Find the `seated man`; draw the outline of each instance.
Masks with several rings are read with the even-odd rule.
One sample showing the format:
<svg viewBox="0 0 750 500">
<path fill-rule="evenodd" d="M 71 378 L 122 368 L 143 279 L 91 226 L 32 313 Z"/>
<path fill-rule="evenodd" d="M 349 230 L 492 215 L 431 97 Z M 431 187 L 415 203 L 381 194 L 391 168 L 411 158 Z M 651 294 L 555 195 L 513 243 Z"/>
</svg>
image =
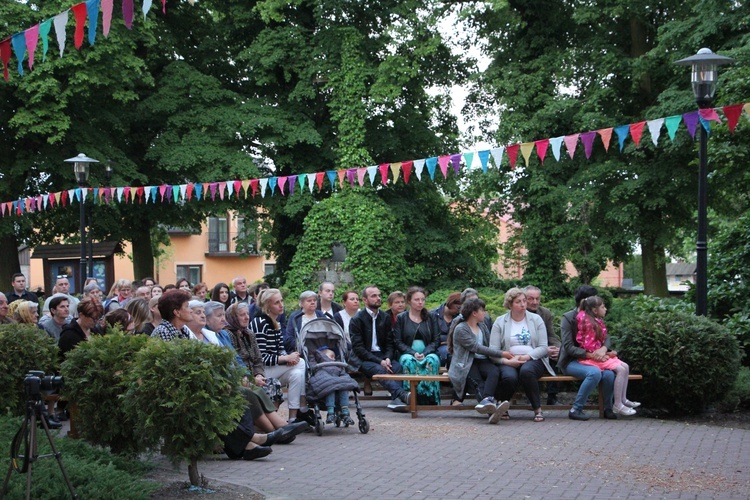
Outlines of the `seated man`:
<svg viewBox="0 0 750 500">
<path fill-rule="evenodd" d="M 43 313 L 46 314 L 50 313 L 50 302 L 53 297 L 58 294 L 62 294 L 67 297 L 71 314 L 68 320 L 72 319 L 73 316 L 77 316 L 77 307 L 79 300 L 75 297 L 69 294 L 70 288 L 70 283 L 66 275 L 61 275 L 57 277 L 56 282 L 53 288 L 53 296 L 46 299 L 43 308 Z"/>
<path fill-rule="evenodd" d="M 380 310 L 382 302 L 380 290 L 374 286 L 366 286 L 362 294 L 366 307 L 358 312 L 350 321 L 350 334 L 354 353 L 361 362 L 360 371 L 369 377 L 376 374 L 401 373 L 402 369 L 398 362 L 391 361 L 393 354 L 393 344 L 392 323 L 388 314 Z M 392 401 L 387 407 L 395 411 L 405 411 L 411 394 L 404 390 L 401 383 L 397 381 L 381 381 L 382 385 L 391 393 Z"/>
<path fill-rule="evenodd" d="M 7 299 L 5 295 L 0 291 L 0 324 L 8 324 L 16 322 L 11 318 L 9 316 L 9 304 Z"/>
<path fill-rule="evenodd" d="M 41 316 L 38 325 L 48 333 L 48 335 L 58 341 L 63 328 L 67 324 L 70 313 L 69 305 L 70 303 L 67 296 L 63 294 L 55 294 L 49 301 L 49 307 L 50 315 Z"/>
</svg>

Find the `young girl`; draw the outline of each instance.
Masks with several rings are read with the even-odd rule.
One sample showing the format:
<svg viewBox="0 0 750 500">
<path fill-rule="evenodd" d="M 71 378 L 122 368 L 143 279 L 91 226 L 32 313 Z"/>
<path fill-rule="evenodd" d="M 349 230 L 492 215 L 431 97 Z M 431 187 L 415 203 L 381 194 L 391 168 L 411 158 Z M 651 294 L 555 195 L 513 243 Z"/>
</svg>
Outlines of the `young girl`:
<svg viewBox="0 0 750 500">
<path fill-rule="evenodd" d="M 594 354 L 592 358 L 580 359 L 579 363 L 598 367 L 602 370 L 611 370 L 615 372 L 614 393 L 614 402 L 613 409 L 615 413 L 627 416 L 635 415 L 636 411 L 632 408 L 640 407 L 640 403 L 629 401 L 626 396 L 629 372 L 629 365 L 618 359 L 616 351 L 608 350 L 606 354 L 596 353 L 604 345 L 607 338 L 607 330 L 602 318 L 606 315 L 607 310 L 600 296 L 593 296 L 582 300 L 579 306 L 577 317 L 578 331 L 575 339 L 579 345 L 588 352 Z"/>
</svg>

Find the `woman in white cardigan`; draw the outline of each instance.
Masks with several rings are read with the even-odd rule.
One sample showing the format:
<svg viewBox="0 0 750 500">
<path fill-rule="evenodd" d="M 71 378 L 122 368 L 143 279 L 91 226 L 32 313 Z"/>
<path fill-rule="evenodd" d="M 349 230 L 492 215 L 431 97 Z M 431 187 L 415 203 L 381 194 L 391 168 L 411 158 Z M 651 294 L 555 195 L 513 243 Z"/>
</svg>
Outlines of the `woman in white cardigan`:
<svg viewBox="0 0 750 500">
<path fill-rule="evenodd" d="M 504 306 L 509 309 L 508 313 L 498 318 L 493 325 L 490 338 L 490 348 L 511 352 L 512 358 L 491 358 L 495 363 L 500 365 L 501 377 L 498 399 L 503 400 L 511 398 L 520 380 L 534 412 L 534 422 L 545 421 L 541 410 L 539 378 L 546 373 L 555 375 L 548 361 L 548 345 L 546 328 L 541 317 L 526 310 L 526 295 L 521 288 L 512 288 L 506 292 Z"/>
</svg>

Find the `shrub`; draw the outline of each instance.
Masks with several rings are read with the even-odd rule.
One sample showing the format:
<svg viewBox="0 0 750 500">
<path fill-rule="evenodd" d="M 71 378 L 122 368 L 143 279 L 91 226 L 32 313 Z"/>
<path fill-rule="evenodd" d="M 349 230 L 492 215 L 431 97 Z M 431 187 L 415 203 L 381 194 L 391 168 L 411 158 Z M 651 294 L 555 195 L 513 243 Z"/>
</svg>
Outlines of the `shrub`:
<svg viewBox="0 0 750 500">
<path fill-rule="evenodd" d="M 126 411 L 121 397 L 127 390 L 125 375 L 130 369 L 136 354 L 149 340 L 149 336 L 124 334 L 119 331 L 105 336 L 93 336 L 88 342 L 84 342 L 68 353 L 66 360 L 62 365 L 62 370 L 66 383 L 64 393 L 67 398 L 78 406 L 79 414 L 76 424 L 83 438 L 94 444 L 110 447 L 114 453 L 135 454 L 145 449 L 138 433 L 134 432 L 137 414 Z"/>
<path fill-rule="evenodd" d="M 738 409 L 750 409 L 750 367 L 742 366 L 733 386 L 720 405 L 720 409 L 725 412 L 732 412 Z"/>
<path fill-rule="evenodd" d="M 79 498 L 116 499 L 146 499 L 159 485 L 149 481 L 144 481 L 142 477 L 152 466 L 146 463 L 124 459 L 116 456 L 104 449 L 92 447 L 84 441 L 59 438 L 58 434 L 55 438 L 55 446 L 62 455 L 63 466 Z M 46 499 L 70 497 L 57 462 L 52 456 L 35 462 L 33 468 L 31 498 Z M 0 417 L 0 443 L 10 443 L 14 435 L 21 426 L 22 419 L 15 417 Z M 9 489 L 5 498 L 25 498 L 27 476 L 13 473 L 9 482 Z M 50 453 L 51 449 L 44 432 L 37 432 L 38 453 L 42 455 Z M 3 450 L 0 466 L 4 472 L 8 470 L 9 464 L 7 450 Z M 23 447 L 19 452 L 24 453 Z"/>
<path fill-rule="evenodd" d="M 720 401 L 731 388 L 739 369 L 740 352 L 737 340 L 726 328 L 706 318 L 676 311 L 667 311 L 634 317 L 630 322 L 622 325 L 615 341 L 615 347 L 629 364 L 633 373 L 642 373 L 643 378 L 644 403 L 676 413 L 697 413 L 708 405 Z"/>
<path fill-rule="evenodd" d="M 0 399 L 4 413 L 23 415 L 26 400 L 23 384 L 25 374 L 30 370 L 40 370 L 49 375 L 56 373 L 58 366 L 58 350 L 54 339 L 34 325 L 16 324 L 0 325 L 0 392 Z"/>
<path fill-rule="evenodd" d="M 127 378 L 129 388 L 126 397 L 127 410 L 139 416 L 136 427 L 146 442 L 157 442 L 163 438 L 162 451 L 176 464 L 184 460 L 189 463 L 189 474 L 192 485 L 200 485 L 200 476 L 197 470 L 197 462 L 204 454 L 211 453 L 216 445 L 220 444 L 220 436 L 225 435 L 236 427 L 236 421 L 243 413 L 244 401 L 239 392 L 241 371 L 234 362 L 234 354 L 231 350 L 190 340 L 177 340 L 169 342 L 150 342 L 138 352 Z"/>
<path fill-rule="evenodd" d="M 750 313 L 746 311 L 734 314 L 724 322 L 724 326 L 737 338 L 743 353 L 742 365 L 746 366 L 750 366 Z"/>
</svg>

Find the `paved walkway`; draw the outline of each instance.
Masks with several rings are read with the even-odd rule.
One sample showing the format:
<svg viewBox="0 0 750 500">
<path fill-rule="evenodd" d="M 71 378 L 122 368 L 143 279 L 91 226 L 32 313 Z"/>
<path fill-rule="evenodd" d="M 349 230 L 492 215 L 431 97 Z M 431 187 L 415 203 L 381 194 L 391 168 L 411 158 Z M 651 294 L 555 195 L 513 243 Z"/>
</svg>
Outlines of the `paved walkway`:
<svg viewBox="0 0 750 500">
<path fill-rule="evenodd" d="M 530 411 L 511 411 L 511 420 L 490 426 L 481 415 L 470 412 L 425 412 L 417 419 L 385 410 L 383 400 L 363 402 L 371 430 L 364 436 L 354 427 L 337 429 L 327 425 L 322 438 L 307 432 L 289 446 L 274 445 L 274 453 L 265 459 L 251 462 L 222 459 L 202 461 L 198 470 L 210 479 L 248 486 L 272 499 L 349 498 L 353 499 L 408 498 L 577 498 L 750 498 L 750 431 L 639 418 L 611 421 L 594 418 L 587 422 L 570 421 L 565 411 L 546 412 L 546 422 L 532 423 Z"/>
</svg>

